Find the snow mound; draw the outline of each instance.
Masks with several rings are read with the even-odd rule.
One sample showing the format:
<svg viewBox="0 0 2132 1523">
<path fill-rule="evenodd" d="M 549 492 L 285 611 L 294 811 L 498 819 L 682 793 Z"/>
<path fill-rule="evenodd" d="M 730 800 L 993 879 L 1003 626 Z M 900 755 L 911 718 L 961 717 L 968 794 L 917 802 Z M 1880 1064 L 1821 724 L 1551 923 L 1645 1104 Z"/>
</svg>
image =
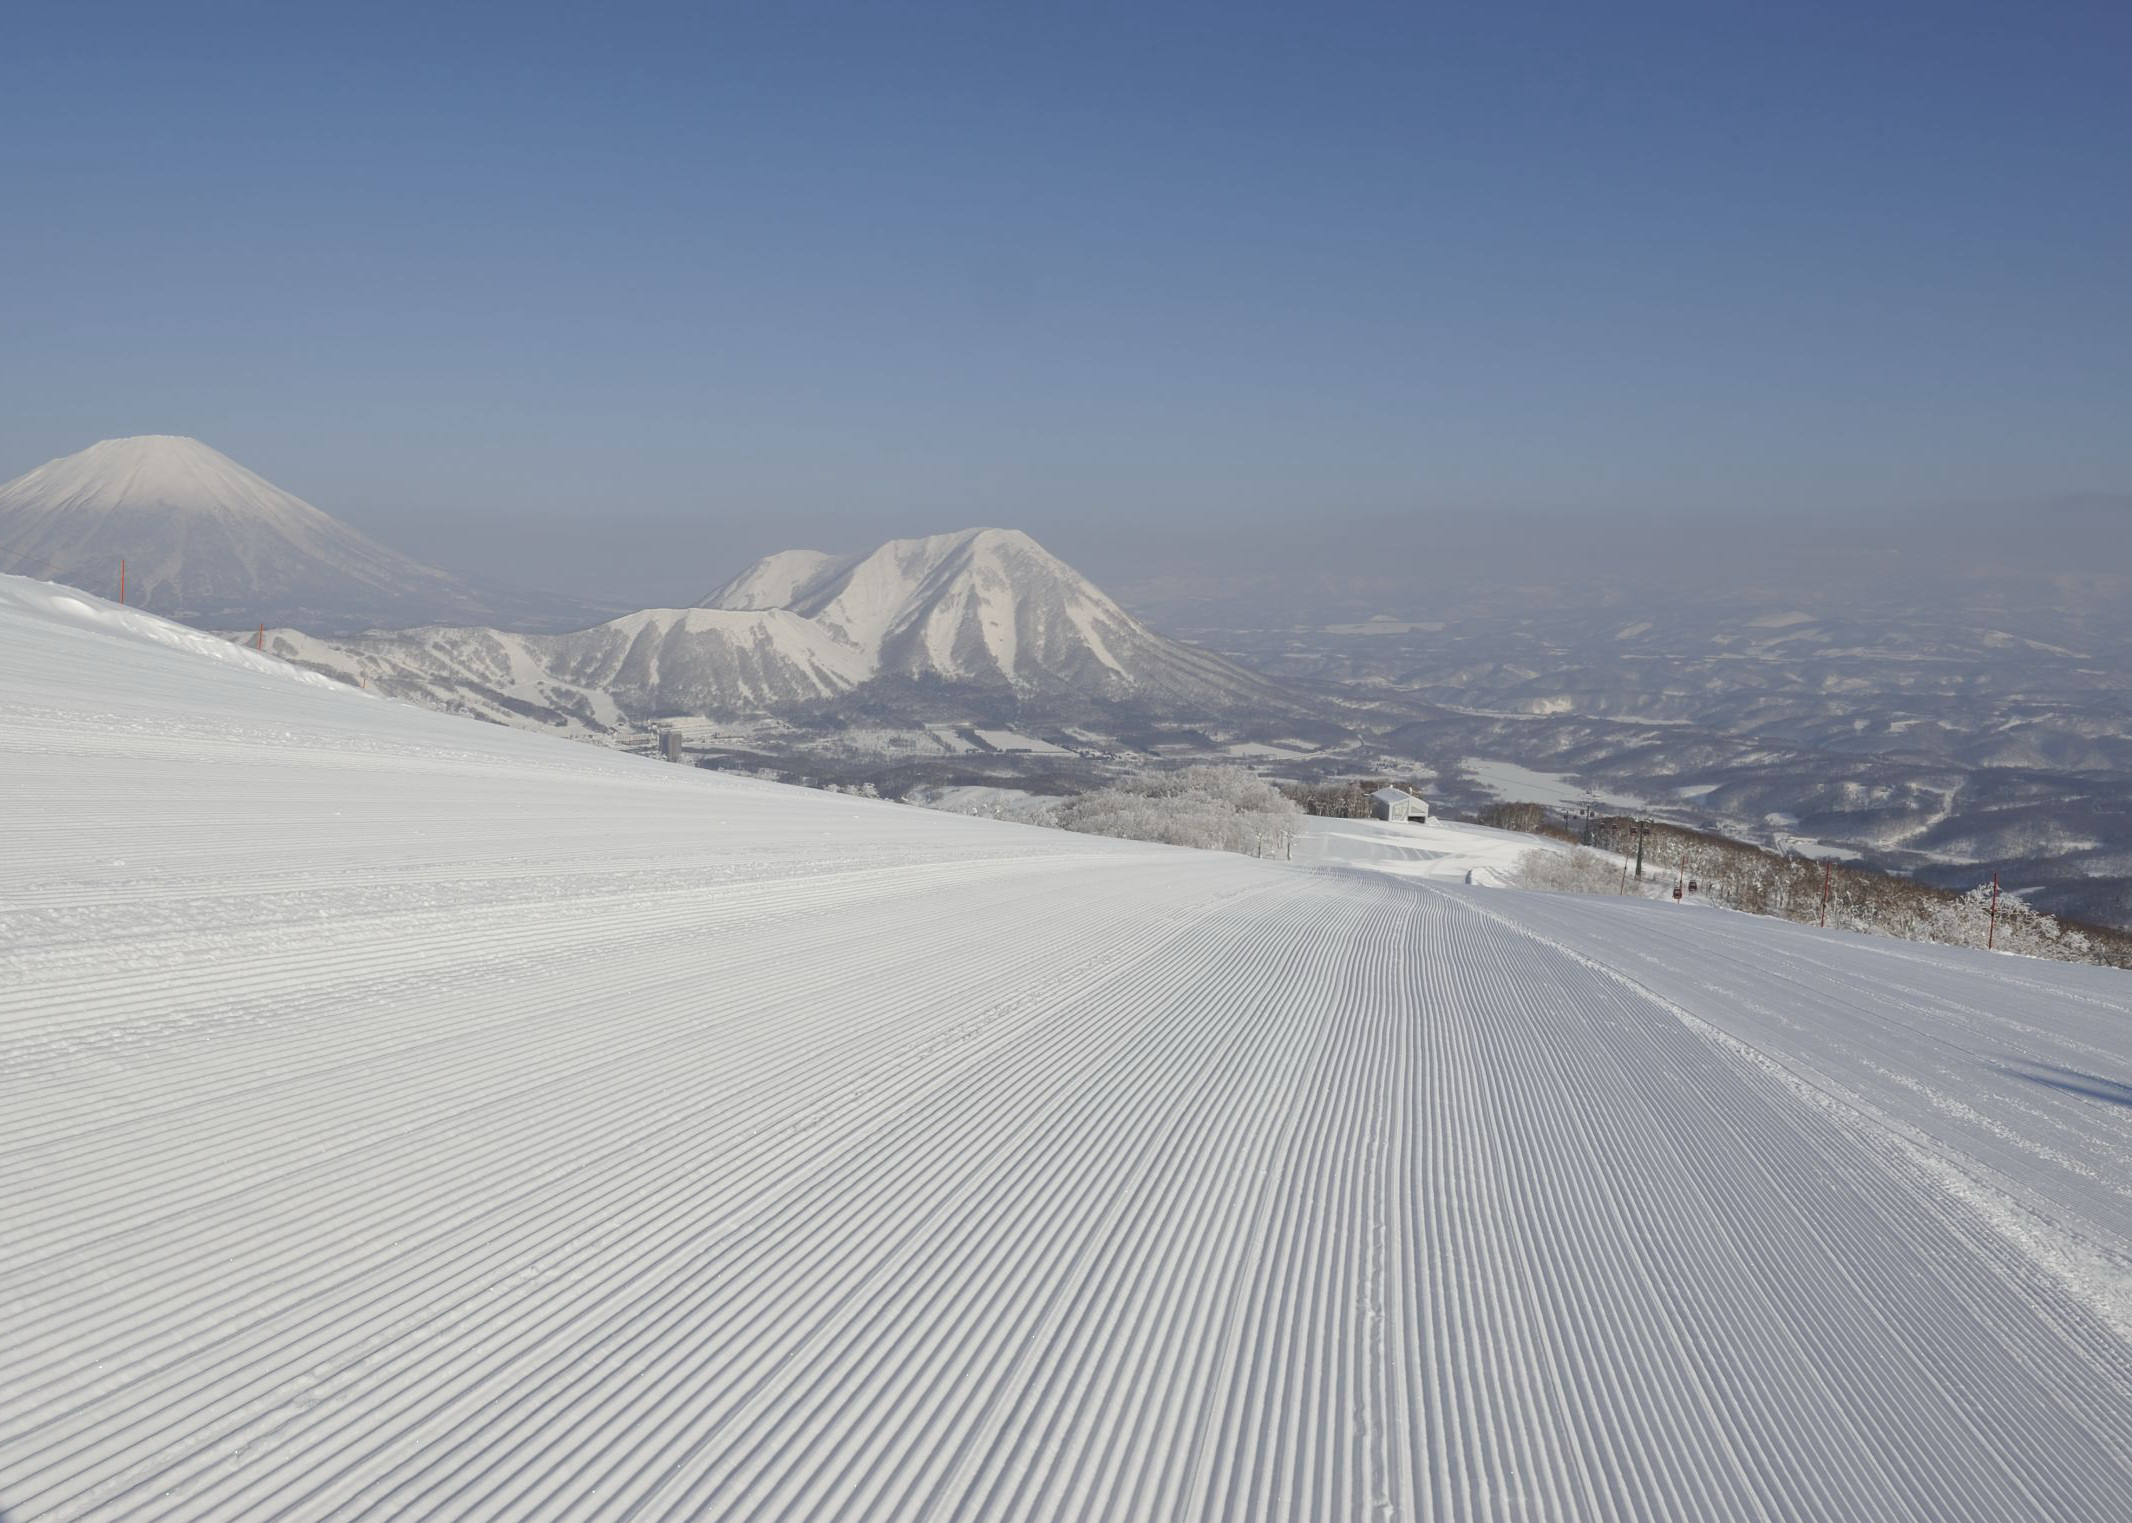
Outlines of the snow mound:
<svg viewBox="0 0 2132 1523">
<path fill-rule="evenodd" d="M 186 627 L 145 612 L 29 578 L 0 574 L 0 610 L 17 619 L 58 630 L 71 630 L 84 637 L 108 636 L 178 650 L 192 656 L 302 685 L 334 687 L 341 685 L 317 672 L 296 667 L 279 658 L 237 645 L 222 637 Z"/>
</svg>

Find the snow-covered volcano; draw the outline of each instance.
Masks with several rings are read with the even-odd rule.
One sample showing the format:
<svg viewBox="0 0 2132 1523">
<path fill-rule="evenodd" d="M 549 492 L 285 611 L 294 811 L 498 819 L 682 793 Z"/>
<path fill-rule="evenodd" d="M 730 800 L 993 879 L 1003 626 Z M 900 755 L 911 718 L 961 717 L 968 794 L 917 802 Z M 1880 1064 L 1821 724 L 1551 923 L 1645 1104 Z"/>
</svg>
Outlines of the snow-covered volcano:
<svg viewBox="0 0 2132 1523">
<path fill-rule="evenodd" d="M 194 438 L 149 435 L 102 441 L 0 485 L 0 564 L 14 572 L 55 579 L 108 596 L 117 595 L 121 560 L 126 562 L 126 601 L 185 622 L 226 628 L 263 622 L 324 631 L 448 621 L 554 628 L 584 623 L 601 611 L 571 600 L 470 580 L 414 559 L 357 531 Z"/>
</svg>

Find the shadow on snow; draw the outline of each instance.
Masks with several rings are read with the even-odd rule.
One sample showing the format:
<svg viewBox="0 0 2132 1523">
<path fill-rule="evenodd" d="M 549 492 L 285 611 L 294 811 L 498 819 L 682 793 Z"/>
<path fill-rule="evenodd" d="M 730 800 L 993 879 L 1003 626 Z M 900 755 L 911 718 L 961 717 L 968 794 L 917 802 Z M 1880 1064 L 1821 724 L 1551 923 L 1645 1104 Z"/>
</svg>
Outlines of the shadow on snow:
<svg viewBox="0 0 2132 1523">
<path fill-rule="evenodd" d="M 1996 1064 L 2001 1072 L 2063 1092 L 2117 1106 L 2132 1108 L 2132 1084 L 2100 1077 L 2059 1065 L 2028 1062 L 2019 1064 Z"/>
</svg>

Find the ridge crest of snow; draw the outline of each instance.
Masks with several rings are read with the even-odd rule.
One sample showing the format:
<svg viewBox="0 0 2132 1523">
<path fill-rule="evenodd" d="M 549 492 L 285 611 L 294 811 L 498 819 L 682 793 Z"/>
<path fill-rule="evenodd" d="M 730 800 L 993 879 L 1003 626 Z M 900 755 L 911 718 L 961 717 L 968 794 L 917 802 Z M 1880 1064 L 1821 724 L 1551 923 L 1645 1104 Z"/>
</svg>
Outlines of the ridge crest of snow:
<svg viewBox="0 0 2132 1523">
<path fill-rule="evenodd" d="M 869 552 L 841 557 L 814 550 L 782 551 L 763 558 L 705 598 L 702 606 L 736 610 L 781 607 L 807 618 L 883 670 L 964 680 L 1036 684 L 1070 670 L 1081 679 L 1127 690 L 1138 684 L 1137 664 L 1160 659 L 1171 647 L 1021 530 L 982 526 L 932 535 L 890 540 Z"/>
</svg>

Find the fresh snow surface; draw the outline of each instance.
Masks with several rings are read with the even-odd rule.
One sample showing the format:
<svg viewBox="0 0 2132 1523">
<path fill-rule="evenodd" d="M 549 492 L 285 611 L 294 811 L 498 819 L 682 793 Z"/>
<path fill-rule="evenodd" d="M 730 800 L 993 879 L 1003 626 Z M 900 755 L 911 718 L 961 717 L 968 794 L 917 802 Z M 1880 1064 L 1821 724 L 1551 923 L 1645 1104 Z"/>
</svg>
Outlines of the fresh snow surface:
<svg viewBox="0 0 2132 1523">
<path fill-rule="evenodd" d="M 0 1348 L 0 1510 L 8 1519 L 1403 1518 L 2120 1520 L 2132 1515 L 2132 982 L 2121 973 L 1857 938 L 1658 903 L 1543 896 L 1101 840 L 743 781 L 449 717 L 151 638 L 14 578 L 0 580 L 0 774 L 13 807 L 0 841 Z"/>
<path fill-rule="evenodd" d="M 1294 847 L 1294 860 L 1364 867 L 1401 877 L 1502 887 L 1513 881 L 1520 859 L 1532 851 L 1567 851 L 1568 845 L 1548 838 L 1439 819 L 1422 824 L 1315 817 L 1306 818 Z"/>
</svg>

